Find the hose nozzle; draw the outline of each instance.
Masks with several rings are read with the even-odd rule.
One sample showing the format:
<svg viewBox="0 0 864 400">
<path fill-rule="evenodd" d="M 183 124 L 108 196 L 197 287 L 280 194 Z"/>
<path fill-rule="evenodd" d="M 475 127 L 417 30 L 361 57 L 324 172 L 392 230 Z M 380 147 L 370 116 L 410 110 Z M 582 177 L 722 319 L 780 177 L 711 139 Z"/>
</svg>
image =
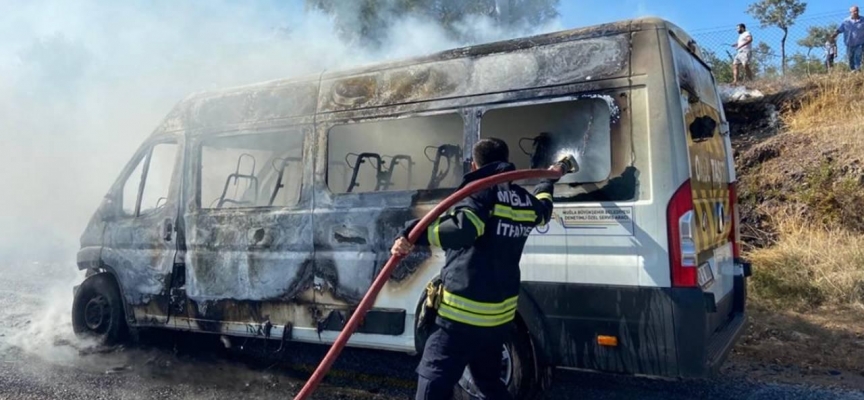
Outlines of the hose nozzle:
<svg viewBox="0 0 864 400">
<path fill-rule="evenodd" d="M 578 162 L 574 156 L 570 154 L 566 155 L 555 163 L 560 166 L 562 170 L 562 174 L 573 173 L 578 172 L 579 168 Z"/>
</svg>

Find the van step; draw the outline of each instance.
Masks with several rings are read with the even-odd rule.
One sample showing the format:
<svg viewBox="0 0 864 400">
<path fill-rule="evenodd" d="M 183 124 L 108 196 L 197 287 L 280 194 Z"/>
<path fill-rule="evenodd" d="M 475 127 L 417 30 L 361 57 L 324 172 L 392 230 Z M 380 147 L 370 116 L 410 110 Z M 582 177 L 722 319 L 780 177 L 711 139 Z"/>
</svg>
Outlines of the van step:
<svg viewBox="0 0 864 400">
<path fill-rule="evenodd" d="M 743 332 L 745 323 L 747 318 L 745 313 L 734 313 L 729 321 L 720 329 L 716 331 L 709 340 L 707 351 L 707 362 L 709 369 L 718 368 L 725 360 L 737 339 Z"/>
</svg>

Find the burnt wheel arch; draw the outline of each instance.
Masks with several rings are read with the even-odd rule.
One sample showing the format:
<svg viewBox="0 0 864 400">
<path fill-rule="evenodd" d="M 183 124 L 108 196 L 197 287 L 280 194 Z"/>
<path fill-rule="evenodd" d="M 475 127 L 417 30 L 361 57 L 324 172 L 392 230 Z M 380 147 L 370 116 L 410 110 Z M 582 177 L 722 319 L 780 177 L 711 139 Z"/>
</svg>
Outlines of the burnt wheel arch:
<svg viewBox="0 0 864 400">
<path fill-rule="evenodd" d="M 111 345 L 121 342 L 128 337 L 128 325 L 126 321 L 126 315 L 125 306 L 119 286 L 115 278 L 110 273 L 103 272 L 90 275 L 76 290 L 72 306 L 72 322 L 74 333 L 79 336 L 94 339 L 100 344 Z"/>
<path fill-rule="evenodd" d="M 125 290 L 122 283 L 113 267 L 103 263 L 97 268 L 87 268 L 85 275 L 85 280 L 95 275 L 102 274 L 107 274 L 113 281 L 119 291 L 127 326 L 131 329 L 136 324 L 136 320 L 134 316 L 134 310 L 132 310 L 128 304 Z M 80 286 L 80 285 L 76 287 L 76 293 Z"/>
</svg>

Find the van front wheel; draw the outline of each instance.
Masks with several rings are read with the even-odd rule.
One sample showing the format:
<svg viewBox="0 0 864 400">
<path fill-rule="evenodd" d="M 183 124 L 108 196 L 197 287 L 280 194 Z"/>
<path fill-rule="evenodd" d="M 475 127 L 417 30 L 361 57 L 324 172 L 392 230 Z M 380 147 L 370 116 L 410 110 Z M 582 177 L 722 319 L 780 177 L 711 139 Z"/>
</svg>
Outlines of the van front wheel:
<svg viewBox="0 0 864 400">
<path fill-rule="evenodd" d="M 501 370 L 501 378 L 514 399 L 523 400 L 531 399 L 535 392 L 536 378 L 534 356 L 528 335 L 518 330 L 516 324 L 513 322 L 502 349 Z M 470 368 L 466 367 L 454 391 L 454 400 L 469 400 L 480 398 L 479 391 L 474 383 Z"/>
<path fill-rule="evenodd" d="M 72 320 L 74 333 L 81 338 L 93 339 L 98 343 L 104 345 L 113 345 L 123 340 L 126 332 L 125 314 L 119 289 L 111 276 L 107 273 L 100 273 L 89 277 L 80 285 L 74 297 L 72 309 Z"/>
</svg>

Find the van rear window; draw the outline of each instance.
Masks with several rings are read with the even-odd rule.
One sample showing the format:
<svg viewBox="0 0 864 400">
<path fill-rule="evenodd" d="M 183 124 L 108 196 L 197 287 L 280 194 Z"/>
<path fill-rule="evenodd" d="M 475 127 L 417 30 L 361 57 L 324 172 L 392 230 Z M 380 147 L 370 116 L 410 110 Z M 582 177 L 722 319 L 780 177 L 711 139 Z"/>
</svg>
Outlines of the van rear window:
<svg viewBox="0 0 864 400">
<path fill-rule="evenodd" d="M 587 97 L 571 101 L 498 108 L 487 111 L 483 116 L 481 122 L 481 138 L 494 137 L 504 140 L 510 149 L 510 159 L 518 169 L 533 168 L 545 168 L 568 153 L 574 155 L 581 166 L 578 172 L 562 178 L 561 183 L 593 183 L 602 182 L 609 179 L 613 164 L 611 134 L 612 111 L 609 102 L 602 98 Z"/>
<path fill-rule="evenodd" d="M 303 135 L 299 132 L 250 134 L 205 139 L 201 148 L 200 183 L 200 207 L 206 209 L 264 207 L 282 207 L 295 205 L 299 200 L 303 167 L 302 157 L 303 145 Z"/>
<path fill-rule="evenodd" d="M 463 120 L 459 114 L 442 114 L 333 126 L 328 133 L 328 164 L 327 183 L 333 193 L 354 193 L 408 190 L 426 190 L 457 187 L 463 175 Z"/>
</svg>

